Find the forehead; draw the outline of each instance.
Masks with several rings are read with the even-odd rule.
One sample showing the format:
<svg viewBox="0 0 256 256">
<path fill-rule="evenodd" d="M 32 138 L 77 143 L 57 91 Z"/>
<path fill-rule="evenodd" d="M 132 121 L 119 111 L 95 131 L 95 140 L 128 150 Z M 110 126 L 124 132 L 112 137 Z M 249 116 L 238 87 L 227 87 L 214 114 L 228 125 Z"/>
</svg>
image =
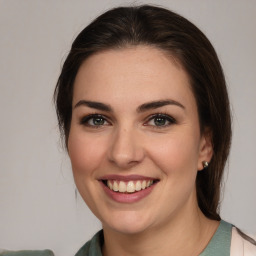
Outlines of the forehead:
<svg viewBox="0 0 256 256">
<path fill-rule="evenodd" d="M 86 59 L 80 68 L 76 77 L 74 85 L 74 96 L 73 94 L 74 103 L 84 97 L 90 100 L 96 100 L 102 102 L 114 102 L 118 100 L 123 103 L 140 104 L 144 102 L 151 101 L 158 99 L 171 98 L 174 100 L 187 102 L 189 104 L 194 103 L 194 97 L 190 85 L 188 76 L 182 67 L 175 59 L 159 49 L 147 46 L 138 46 L 114 50 L 109 50 L 95 54 Z"/>
</svg>

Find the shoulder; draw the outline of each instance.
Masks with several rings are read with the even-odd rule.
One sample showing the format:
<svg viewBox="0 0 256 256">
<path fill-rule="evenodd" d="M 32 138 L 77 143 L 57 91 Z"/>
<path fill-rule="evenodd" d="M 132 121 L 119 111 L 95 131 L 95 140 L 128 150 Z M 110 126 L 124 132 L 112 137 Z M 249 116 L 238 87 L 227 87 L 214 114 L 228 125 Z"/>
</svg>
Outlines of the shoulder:
<svg viewBox="0 0 256 256">
<path fill-rule="evenodd" d="M 255 256 L 256 254 L 256 246 L 251 243 L 240 236 L 240 235 L 235 227 L 233 227 L 232 230 L 231 249 L 231 256 L 242 256 L 240 255 L 249 256 Z"/>
<path fill-rule="evenodd" d="M 103 243 L 104 238 L 103 237 L 103 231 L 101 230 L 95 234 L 92 239 L 85 243 L 75 255 L 76 256 L 102 256 L 101 249 L 101 247 Z"/>
<path fill-rule="evenodd" d="M 54 256 L 53 252 L 50 250 L 35 251 L 29 250 L 16 251 L 2 250 L 0 248 L 0 256 Z"/>
</svg>

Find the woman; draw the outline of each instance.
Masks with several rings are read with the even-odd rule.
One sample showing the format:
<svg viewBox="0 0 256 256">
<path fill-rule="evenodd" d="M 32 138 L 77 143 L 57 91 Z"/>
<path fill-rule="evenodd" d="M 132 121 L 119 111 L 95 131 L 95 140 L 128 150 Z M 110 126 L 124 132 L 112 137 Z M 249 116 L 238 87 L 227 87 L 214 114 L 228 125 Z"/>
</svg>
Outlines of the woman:
<svg viewBox="0 0 256 256">
<path fill-rule="evenodd" d="M 75 40 L 64 64 L 55 91 L 55 100 L 60 129 L 65 139 L 66 147 L 70 157 L 76 186 L 87 205 L 102 223 L 103 230 L 98 233 L 80 249 L 76 255 L 243 255 L 255 255 L 256 251 L 252 241 L 230 224 L 221 220 L 218 211 L 220 192 L 220 185 L 224 168 L 229 152 L 231 137 L 231 125 L 229 103 L 223 72 L 214 49 L 203 33 L 186 19 L 168 10 L 151 6 L 117 8 L 104 13 L 83 30 Z"/>
</svg>

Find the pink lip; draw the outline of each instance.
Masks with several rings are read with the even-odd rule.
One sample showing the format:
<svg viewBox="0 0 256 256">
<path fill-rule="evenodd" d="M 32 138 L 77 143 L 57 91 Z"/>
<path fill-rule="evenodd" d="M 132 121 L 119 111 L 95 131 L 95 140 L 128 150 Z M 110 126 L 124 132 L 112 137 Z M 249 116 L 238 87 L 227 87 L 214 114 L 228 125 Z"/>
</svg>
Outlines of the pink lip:
<svg viewBox="0 0 256 256">
<path fill-rule="evenodd" d="M 141 200 L 150 194 L 155 187 L 155 186 L 157 183 L 152 184 L 151 186 L 143 190 L 138 191 L 133 193 L 124 193 L 116 192 L 110 189 L 101 181 L 100 184 L 101 184 L 104 191 L 111 199 L 119 203 L 133 203 L 137 202 Z"/>
</svg>

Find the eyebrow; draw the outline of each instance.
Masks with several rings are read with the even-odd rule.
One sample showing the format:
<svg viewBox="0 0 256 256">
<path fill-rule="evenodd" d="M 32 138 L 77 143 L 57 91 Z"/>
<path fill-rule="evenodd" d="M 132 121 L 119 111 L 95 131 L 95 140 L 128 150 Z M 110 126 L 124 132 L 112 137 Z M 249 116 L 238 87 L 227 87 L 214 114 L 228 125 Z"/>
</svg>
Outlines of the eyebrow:
<svg viewBox="0 0 256 256">
<path fill-rule="evenodd" d="M 81 101 L 78 101 L 74 107 L 75 108 L 79 107 L 80 106 L 88 106 L 88 107 L 104 111 L 109 112 L 113 112 L 112 108 L 108 105 L 103 103 L 91 101 L 83 100 L 79 100 Z"/>
<path fill-rule="evenodd" d="M 154 101 L 146 103 L 145 103 L 139 106 L 136 111 L 139 113 L 144 112 L 149 110 L 159 108 L 168 105 L 174 105 L 179 107 L 183 109 L 185 109 L 185 107 L 180 103 L 174 100 L 168 100 L 170 99 L 166 100 Z M 113 112 L 113 110 L 110 105 L 104 103 L 92 101 L 84 100 L 79 100 L 74 107 L 75 108 L 79 107 L 80 106 L 87 106 L 91 108 L 97 109 L 103 111 L 109 112 Z"/>
<path fill-rule="evenodd" d="M 168 98 L 168 100 L 152 101 L 154 102 L 145 103 L 140 106 L 137 108 L 137 112 L 143 112 L 149 110 L 158 108 L 168 105 L 174 105 L 179 107 L 183 109 L 185 109 L 185 107 L 180 103 L 174 100 L 169 100 Z"/>
</svg>

